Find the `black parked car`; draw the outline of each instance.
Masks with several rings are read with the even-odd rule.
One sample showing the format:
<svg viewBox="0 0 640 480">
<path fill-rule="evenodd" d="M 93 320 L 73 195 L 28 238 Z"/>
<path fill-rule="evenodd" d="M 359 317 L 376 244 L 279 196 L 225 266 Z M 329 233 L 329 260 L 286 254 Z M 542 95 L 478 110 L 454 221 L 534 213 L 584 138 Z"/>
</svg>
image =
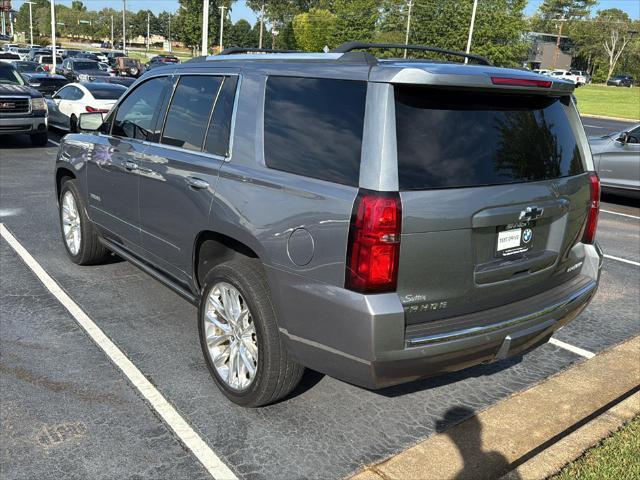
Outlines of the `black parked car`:
<svg viewBox="0 0 640 480">
<path fill-rule="evenodd" d="M 180 61 L 177 57 L 170 55 L 159 55 L 154 57 L 148 62 L 146 66 L 147 70 L 157 67 L 180 63 Z"/>
<path fill-rule="evenodd" d="M 634 80 L 632 76 L 628 75 L 616 75 L 608 80 L 607 83 L 608 86 L 631 87 L 633 86 Z"/>
<path fill-rule="evenodd" d="M 61 70 L 63 75 L 72 82 L 90 82 L 95 80 L 98 78 L 109 77 L 109 73 L 100 69 L 96 61 L 86 59 L 68 58 L 62 64 Z"/>
<path fill-rule="evenodd" d="M 24 61 L 14 61 L 13 64 L 31 88 L 34 88 L 44 95 L 51 95 L 69 82 L 67 78 L 61 75 L 55 75 L 47 73 L 43 67 L 43 66 L 36 62 Z"/>
<path fill-rule="evenodd" d="M 97 62 L 100 61 L 97 55 L 87 52 L 79 52 L 75 57 L 75 58 L 92 60 Z"/>
</svg>

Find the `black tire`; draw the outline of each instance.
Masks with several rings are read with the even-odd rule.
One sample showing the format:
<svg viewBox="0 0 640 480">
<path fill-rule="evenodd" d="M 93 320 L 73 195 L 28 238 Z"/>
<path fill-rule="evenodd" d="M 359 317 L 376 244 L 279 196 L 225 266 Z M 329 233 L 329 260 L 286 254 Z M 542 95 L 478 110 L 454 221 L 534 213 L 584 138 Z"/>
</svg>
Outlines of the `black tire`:
<svg viewBox="0 0 640 480">
<path fill-rule="evenodd" d="M 230 401 L 245 407 L 259 407 L 275 402 L 289 394 L 298 384 L 305 368 L 293 360 L 287 350 L 279 331 L 266 277 L 260 262 L 254 259 L 243 259 L 226 262 L 215 267 L 206 275 L 198 312 L 199 335 L 203 354 L 210 372 L 217 386 Z M 255 326 L 258 346 L 259 357 L 256 375 L 250 385 L 241 391 L 232 389 L 218 374 L 211 358 L 206 340 L 204 318 L 207 299 L 213 287 L 220 282 L 226 282 L 238 290 L 247 304 Z"/>
<path fill-rule="evenodd" d="M 48 142 L 48 134 L 46 131 L 41 133 L 31 134 L 30 138 L 32 145 L 37 146 L 45 146 Z"/>
<path fill-rule="evenodd" d="M 70 120 L 70 133 L 77 133 L 78 131 L 78 120 L 76 116 L 75 115 L 71 115 Z"/>
<path fill-rule="evenodd" d="M 99 240 L 99 235 L 86 213 L 85 206 L 77 186 L 77 181 L 74 179 L 68 179 L 63 182 L 60 193 L 59 204 L 59 220 L 63 243 L 70 259 L 75 263 L 79 265 L 92 265 L 102 262 L 109 253 Z M 75 254 L 71 251 L 64 237 L 63 222 L 62 216 L 63 208 L 63 198 L 67 192 L 70 192 L 74 199 L 80 221 L 80 228 L 81 236 L 79 249 Z"/>
</svg>

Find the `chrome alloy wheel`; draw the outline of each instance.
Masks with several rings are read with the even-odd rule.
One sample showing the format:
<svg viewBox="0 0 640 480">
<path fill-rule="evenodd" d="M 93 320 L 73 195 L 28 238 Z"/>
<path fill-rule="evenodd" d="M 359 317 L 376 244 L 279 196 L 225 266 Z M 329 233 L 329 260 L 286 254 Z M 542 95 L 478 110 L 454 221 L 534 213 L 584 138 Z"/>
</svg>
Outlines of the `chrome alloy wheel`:
<svg viewBox="0 0 640 480">
<path fill-rule="evenodd" d="M 77 255 L 80 249 L 81 241 L 81 226 L 79 214 L 75 199 L 71 191 L 66 191 L 62 200 L 62 225 L 65 243 L 72 255 Z"/>
<path fill-rule="evenodd" d="M 214 285 L 207 298 L 204 317 L 205 336 L 210 357 L 219 377 L 231 388 L 238 391 L 244 390 L 250 386 L 257 373 L 258 361 L 258 347 L 256 330 L 251 313 L 240 292 L 233 286 L 224 282 L 219 282 Z"/>
</svg>

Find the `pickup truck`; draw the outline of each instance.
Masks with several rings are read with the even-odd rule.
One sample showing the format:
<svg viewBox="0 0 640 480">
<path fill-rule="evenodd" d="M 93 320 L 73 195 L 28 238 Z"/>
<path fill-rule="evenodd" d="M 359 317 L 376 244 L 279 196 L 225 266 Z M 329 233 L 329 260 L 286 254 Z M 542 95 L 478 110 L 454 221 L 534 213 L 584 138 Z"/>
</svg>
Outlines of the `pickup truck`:
<svg viewBox="0 0 640 480">
<path fill-rule="evenodd" d="M 48 140 L 47 126 L 48 116 L 47 106 L 42 94 L 33 88 L 28 86 L 16 69 L 14 65 L 0 62 L 0 135 L 22 133 L 29 135 L 34 146 L 45 146 Z"/>
<path fill-rule="evenodd" d="M 587 84 L 587 79 L 583 75 L 579 75 L 566 70 L 555 70 L 550 73 L 546 74 L 553 77 L 571 81 L 578 87 Z"/>
</svg>

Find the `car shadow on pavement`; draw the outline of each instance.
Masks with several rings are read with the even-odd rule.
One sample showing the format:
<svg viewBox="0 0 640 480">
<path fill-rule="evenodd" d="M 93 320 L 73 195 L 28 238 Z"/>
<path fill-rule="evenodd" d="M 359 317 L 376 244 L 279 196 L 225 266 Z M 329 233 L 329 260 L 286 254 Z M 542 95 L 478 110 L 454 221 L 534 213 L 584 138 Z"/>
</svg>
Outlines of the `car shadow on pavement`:
<svg viewBox="0 0 640 480">
<path fill-rule="evenodd" d="M 619 205 L 637 208 L 640 207 L 640 198 L 636 198 L 617 195 L 613 193 L 607 192 L 603 192 L 601 196 L 601 201 Z"/>
<path fill-rule="evenodd" d="M 449 409 L 442 418 L 436 421 L 436 432 L 442 433 L 450 438 L 459 452 L 463 462 L 463 466 L 453 478 L 457 480 L 471 480 L 499 478 L 510 470 L 510 464 L 506 457 L 497 451 L 485 451 L 483 447 L 482 431 L 483 426 L 475 412 L 467 407 L 457 406 Z M 511 480 L 521 478 L 516 472 L 512 472 Z M 464 421 L 465 425 L 461 428 L 450 428 Z"/>
<path fill-rule="evenodd" d="M 53 144 L 49 143 L 43 146 L 34 146 L 31 141 L 28 135 L 2 135 L 0 138 L 0 146 L 3 150 L 18 149 L 41 149 L 48 148 L 54 146 Z"/>
<path fill-rule="evenodd" d="M 425 378 L 408 383 L 376 390 L 375 393 L 388 397 L 397 397 L 429 389 L 437 388 L 461 381 L 470 378 L 474 378 L 492 375 L 506 369 L 510 368 L 523 360 L 523 355 L 521 354 L 503 360 L 488 364 L 479 365 L 455 372 L 444 374 L 434 377 Z"/>
</svg>

